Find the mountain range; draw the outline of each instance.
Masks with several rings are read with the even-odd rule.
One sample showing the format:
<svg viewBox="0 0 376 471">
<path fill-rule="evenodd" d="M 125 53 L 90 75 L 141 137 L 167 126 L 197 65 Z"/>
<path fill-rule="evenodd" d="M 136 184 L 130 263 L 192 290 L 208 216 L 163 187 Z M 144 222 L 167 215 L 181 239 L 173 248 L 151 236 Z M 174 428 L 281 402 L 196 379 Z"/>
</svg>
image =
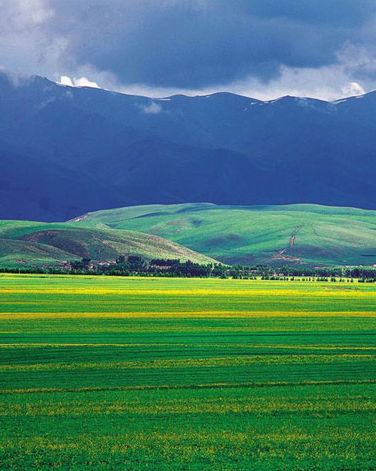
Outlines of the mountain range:
<svg viewBox="0 0 376 471">
<path fill-rule="evenodd" d="M 273 101 L 262 101 L 228 93 L 190 97 L 179 95 L 159 99 L 121 94 L 100 89 L 63 86 L 37 76 L 15 82 L 6 74 L 0 73 L 0 218 L 51 221 L 66 220 L 89 211 L 116 207 L 155 203 L 209 202 L 219 204 L 245 205 L 305 203 L 376 208 L 376 92 L 332 102 L 286 96 Z"/>
</svg>

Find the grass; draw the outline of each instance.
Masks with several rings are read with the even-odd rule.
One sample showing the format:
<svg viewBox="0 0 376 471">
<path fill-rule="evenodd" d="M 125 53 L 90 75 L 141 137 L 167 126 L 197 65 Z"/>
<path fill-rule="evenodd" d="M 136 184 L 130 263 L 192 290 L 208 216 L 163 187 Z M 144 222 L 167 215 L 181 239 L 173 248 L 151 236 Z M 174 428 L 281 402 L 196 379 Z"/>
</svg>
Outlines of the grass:
<svg viewBox="0 0 376 471">
<path fill-rule="evenodd" d="M 65 223 L 44 223 L 21 221 L 0 221 L 0 268 L 10 268 L 30 266 L 52 265 L 85 257 L 98 261 L 115 260 L 119 255 L 138 254 L 148 259 L 159 258 L 190 260 L 199 263 L 211 263 L 213 259 L 228 263 L 287 265 L 371 265 L 376 264 L 376 212 L 350 208 L 339 208 L 314 205 L 264 206 L 218 206 L 211 204 L 180 204 L 139 206 L 94 212 Z"/>
<path fill-rule="evenodd" d="M 27 266 L 56 265 L 65 261 L 77 260 L 83 257 L 87 257 L 97 261 L 115 260 L 119 255 L 136 254 L 148 259 L 155 258 L 179 259 L 183 261 L 190 260 L 199 263 L 206 263 L 214 261 L 208 257 L 195 252 L 170 241 L 155 236 L 138 233 L 133 231 L 100 229 L 80 227 L 72 224 L 48 223 L 43 223 L 24 221 L 0 221 L 0 268 L 11 268 Z"/>
<path fill-rule="evenodd" d="M 352 283 L 287 282 L 232 280 L 158 279 L 75 276 L 0 275 L 0 469 L 51 469 L 200 470 L 308 471 L 315 470 L 375 470 L 376 431 L 376 291 L 372 285 Z"/>
<path fill-rule="evenodd" d="M 281 264 L 292 263 L 335 265 L 371 265 L 376 263 L 376 244 L 375 240 L 376 212 L 350 208 L 328 207 L 316 205 L 260 206 L 219 206 L 211 204 L 182 204 L 178 205 L 156 205 L 122 208 L 89 213 L 75 223 L 85 226 L 118 229 L 129 229 L 152 234 L 177 242 L 192 249 L 227 263 L 242 263 L 246 264 L 263 263 Z"/>
</svg>

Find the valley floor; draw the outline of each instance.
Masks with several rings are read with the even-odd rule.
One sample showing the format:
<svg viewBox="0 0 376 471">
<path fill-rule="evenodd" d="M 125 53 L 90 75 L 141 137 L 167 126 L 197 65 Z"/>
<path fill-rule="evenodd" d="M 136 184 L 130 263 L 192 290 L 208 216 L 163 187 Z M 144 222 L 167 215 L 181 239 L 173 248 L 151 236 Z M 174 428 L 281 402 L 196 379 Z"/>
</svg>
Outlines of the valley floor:
<svg viewBox="0 0 376 471">
<path fill-rule="evenodd" d="M 0 275 L 0 469 L 48 469 L 197 470 L 297 471 L 320 470 L 374 470 L 376 466 L 376 290 L 372 284 L 195 279 L 129 278 L 77 276 Z"/>
</svg>

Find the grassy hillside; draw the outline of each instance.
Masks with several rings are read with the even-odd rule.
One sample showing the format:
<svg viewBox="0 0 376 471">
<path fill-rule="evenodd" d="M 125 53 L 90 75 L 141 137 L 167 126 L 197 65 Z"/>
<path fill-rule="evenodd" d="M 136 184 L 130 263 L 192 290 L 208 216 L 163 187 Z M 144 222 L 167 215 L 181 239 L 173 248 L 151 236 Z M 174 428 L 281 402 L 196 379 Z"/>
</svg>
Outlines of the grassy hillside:
<svg viewBox="0 0 376 471">
<path fill-rule="evenodd" d="M 175 258 L 182 260 L 190 260 L 203 263 L 212 261 L 209 257 L 203 256 L 172 242 L 153 235 L 141 234 L 133 231 L 100 229 L 80 227 L 67 223 L 62 224 L 58 223 L 53 224 L 22 221 L 0 221 L 0 267 L 9 267 L 34 266 L 57 263 L 87 257 L 97 261 L 114 260 L 118 255 L 137 254 L 149 259 L 157 257 L 170 259 Z"/>
<path fill-rule="evenodd" d="M 130 229 L 160 236 L 182 244 L 194 250 L 228 263 L 320 264 L 329 265 L 347 265 L 354 264 L 371 265 L 376 263 L 376 212 L 352 208 L 330 207 L 315 205 L 259 206 L 219 206 L 211 204 L 181 204 L 177 205 L 154 205 L 130 207 L 89 213 L 73 221 L 78 224 L 90 227 L 121 229 Z"/>
</svg>

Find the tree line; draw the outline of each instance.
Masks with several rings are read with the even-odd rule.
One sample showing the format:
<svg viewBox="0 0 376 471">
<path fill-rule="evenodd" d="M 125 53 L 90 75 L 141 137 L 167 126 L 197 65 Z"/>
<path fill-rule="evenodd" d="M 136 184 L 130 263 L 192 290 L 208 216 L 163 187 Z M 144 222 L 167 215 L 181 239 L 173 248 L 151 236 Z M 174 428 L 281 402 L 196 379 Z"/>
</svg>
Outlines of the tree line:
<svg viewBox="0 0 376 471">
<path fill-rule="evenodd" d="M 260 278 L 266 280 L 293 280 L 297 278 L 304 278 L 308 280 L 329 282 L 334 281 L 344 281 L 350 279 L 356 279 L 361 282 L 376 282 L 376 267 L 320 267 L 286 266 L 274 267 L 266 265 L 249 266 L 245 265 L 228 265 L 217 263 L 200 264 L 190 261 L 181 261 L 177 259 L 168 259 L 158 258 L 149 260 L 137 255 L 128 256 L 119 256 L 115 261 L 102 262 L 94 261 L 89 258 L 84 258 L 70 262 L 61 266 L 26 267 L 1 269 L 2 272 L 61 274 L 79 274 L 125 276 L 147 276 L 221 278 L 246 279 Z"/>
</svg>

